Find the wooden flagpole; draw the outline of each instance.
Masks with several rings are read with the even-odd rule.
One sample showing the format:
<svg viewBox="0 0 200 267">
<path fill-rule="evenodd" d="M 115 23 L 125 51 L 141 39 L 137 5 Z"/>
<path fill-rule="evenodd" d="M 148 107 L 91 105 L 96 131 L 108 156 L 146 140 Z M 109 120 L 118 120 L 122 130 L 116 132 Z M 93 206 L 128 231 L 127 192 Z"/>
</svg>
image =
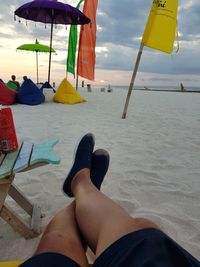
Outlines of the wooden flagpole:
<svg viewBox="0 0 200 267">
<path fill-rule="evenodd" d="M 141 42 L 137 57 L 134 69 L 131 80 L 129 88 L 127 95 L 127 96 L 123 112 L 122 117 L 122 119 L 125 119 L 126 117 L 128 107 L 130 99 L 134 84 L 138 69 L 140 61 L 144 46 L 142 42 Z"/>
<path fill-rule="evenodd" d="M 76 91 L 78 91 L 78 82 L 79 78 L 78 80 L 78 75 L 77 73 L 76 80 Z"/>
</svg>

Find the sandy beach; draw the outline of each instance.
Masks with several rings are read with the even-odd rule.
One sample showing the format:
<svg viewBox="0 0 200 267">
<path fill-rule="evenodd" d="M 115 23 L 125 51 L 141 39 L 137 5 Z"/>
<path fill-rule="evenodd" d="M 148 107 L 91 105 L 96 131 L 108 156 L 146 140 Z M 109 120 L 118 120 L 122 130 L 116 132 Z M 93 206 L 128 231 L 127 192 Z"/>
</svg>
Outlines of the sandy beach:
<svg viewBox="0 0 200 267">
<path fill-rule="evenodd" d="M 109 151 L 111 159 L 110 167 L 101 190 L 110 197 L 114 199 L 132 215 L 151 219 L 160 225 L 162 229 L 200 261 L 200 142 L 199 138 L 200 128 L 200 94 L 189 93 L 141 91 L 133 92 L 129 106 L 127 119 L 123 120 L 121 118 L 127 91 L 123 90 L 115 90 L 111 93 L 94 90 L 90 93 L 83 89 L 79 91 L 82 97 L 88 100 L 85 104 L 67 105 L 53 103 L 51 99 L 52 92 L 46 89 L 46 102 L 37 106 L 29 106 L 18 104 L 12 106 L 13 113 L 17 134 L 19 141 L 30 139 L 39 143 L 50 138 L 58 139 L 59 143 L 55 147 L 55 153 L 60 156 L 62 162 L 58 165 L 47 165 L 15 176 L 15 182 L 31 201 L 39 204 L 45 215 L 42 221 L 43 229 L 56 212 L 72 201 L 63 194 L 61 189 L 65 177 L 71 166 L 74 148 L 79 137 L 84 133 L 91 132 L 95 134 L 96 140 L 95 148 L 103 148 Z M 30 240 L 26 240 L 12 230 L 4 221 L 0 220 L 0 260 L 6 260 L 25 259 L 32 255 L 38 243 L 40 237 Z M 8 203 L 20 214 L 22 213 L 9 198 Z"/>
</svg>

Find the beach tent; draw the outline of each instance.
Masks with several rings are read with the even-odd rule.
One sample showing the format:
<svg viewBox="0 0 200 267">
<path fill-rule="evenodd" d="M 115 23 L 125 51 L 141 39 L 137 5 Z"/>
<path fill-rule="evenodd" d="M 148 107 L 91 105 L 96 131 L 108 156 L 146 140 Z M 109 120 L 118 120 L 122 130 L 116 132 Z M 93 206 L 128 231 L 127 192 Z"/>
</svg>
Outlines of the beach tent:
<svg viewBox="0 0 200 267">
<path fill-rule="evenodd" d="M 43 93 L 44 88 L 45 89 L 52 89 L 55 94 L 55 91 L 53 87 L 46 81 L 42 86 L 40 89 Z"/>
<path fill-rule="evenodd" d="M 10 88 L 5 84 L 1 82 L 0 83 L 0 104 L 3 105 L 11 105 L 15 103 L 16 99 L 16 91 L 11 89 L 12 88 Z"/>
<path fill-rule="evenodd" d="M 18 87 L 14 82 L 10 80 L 11 81 L 9 81 L 5 84 L 10 88 L 16 91 L 18 91 Z"/>
<path fill-rule="evenodd" d="M 82 98 L 78 92 L 75 89 L 69 82 L 66 78 L 61 82 L 61 83 L 58 88 L 53 98 L 53 101 L 56 102 L 66 104 L 74 104 L 79 103 L 86 102 L 86 100 Z"/>
<path fill-rule="evenodd" d="M 45 97 L 43 93 L 40 90 L 33 82 L 31 79 L 26 79 L 20 87 L 18 92 L 17 93 L 17 101 L 22 104 L 31 105 L 38 105 L 45 101 Z"/>
</svg>

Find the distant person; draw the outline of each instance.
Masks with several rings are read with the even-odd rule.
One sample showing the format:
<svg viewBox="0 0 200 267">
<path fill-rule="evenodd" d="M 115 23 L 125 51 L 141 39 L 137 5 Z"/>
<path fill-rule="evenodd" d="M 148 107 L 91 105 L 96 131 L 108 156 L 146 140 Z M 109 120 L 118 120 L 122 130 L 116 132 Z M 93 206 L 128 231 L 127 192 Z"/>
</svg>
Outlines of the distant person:
<svg viewBox="0 0 200 267">
<path fill-rule="evenodd" d="M 109 165 L 109 153 L 101 148 L 93 152 L 95 142 L 93 134 L 88 133 L 80 141 L 75 152 L 74 163 L 68 174 L 63 186 L 65 194 L 75 199 L 69 205 L 57 213 L 47 227 L 33 256 L 19 266 L 24 267 L 89 267 L 88 261 L 85 252 L 88 245 L 95 255 L 94 267 L 200 267 L 200 262 L 168 236 L 153 222 L 144 218 L 132 218 L 126 211 L 104 194 L 100 192 L 100 188 Z"/>
<path fill-rule="evenodd" d="M 183 84 L 181 82 L 180 86 L 181 88 L 181 92 L 185 92 L 185 89 Z"/>
<path fill-rule="evenodd" d="M 16 76 L 14 75 L 11 76 L 11 81 L 15 84 L 16 84 L 19 89 L 20 85 L 18 81 L 16 81 Z"/>
<path fill-rule="evenodd" d="M 112 89 L 109 83 L 107 92 L 112 92 Z"/>
<path fill-rule="evenodd" d="M 25 81 L 29 78 L 27 76 L 23 76 L 23 81 Z"/>
</svg>

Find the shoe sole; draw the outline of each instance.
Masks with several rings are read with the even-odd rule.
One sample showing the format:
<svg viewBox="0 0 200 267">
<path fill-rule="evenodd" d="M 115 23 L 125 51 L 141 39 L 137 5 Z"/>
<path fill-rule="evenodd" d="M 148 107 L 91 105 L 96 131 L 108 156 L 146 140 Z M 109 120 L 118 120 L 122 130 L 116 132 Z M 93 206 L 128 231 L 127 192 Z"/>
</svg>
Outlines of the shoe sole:
<svg viewBox="0 0 200 267">
<path fill-rule="evenodd" d="M 90 177 L 92 182 L 99 191 L 101 187 L 101 185 L 108 170 L 109 166 L 110 158 L 109 154 L 106 150 L 102 149 L 99 149 L 94 152 L 93 151 L 92 160 L 91 172 Z"/>
</svg>

